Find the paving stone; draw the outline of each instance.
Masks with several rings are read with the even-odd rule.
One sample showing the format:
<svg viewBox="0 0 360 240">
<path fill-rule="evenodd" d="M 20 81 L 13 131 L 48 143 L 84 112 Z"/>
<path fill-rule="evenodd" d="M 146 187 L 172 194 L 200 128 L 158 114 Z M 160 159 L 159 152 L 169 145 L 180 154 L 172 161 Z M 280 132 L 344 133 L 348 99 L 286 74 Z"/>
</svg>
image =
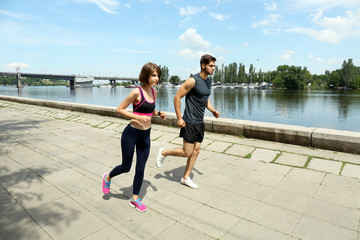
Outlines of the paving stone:
<svg viewBox="0 0 360 240">
<path fill-rule="evenodd" d="M 297 213 L 281 208 L 270 205 L 263 203 L 258 204 L 250 213 L 245 216 L 245 220 L 246 219 L 251 221 L 278 231 L 285 234 L 291 234 L 295 228 L 302 217 L 302 214 Z"/>
<path fill-rule="evenodd" d="M 60 198 L 41 205 L 33 208 L 28 209 L 28 212 L 37 223 L 41 226 L 45 226 L 55 222 L 55 223 L 67 217 L 83 210 L 86 210 L 83 207 L 70 198 L 66 196 L 67 197 Z"/>
<path fill-rule="evenodd" d="M 360 207 L 360 194 L 358 193 L 351 192 L 344 190 L 332 187 L 324 186 L 320 186 L 320 187 L 316 194 L 315 199 L 326 201 L 332 203 L 351 208 L 354 208 L 359 209 Z"/>
<path fill-rule="evenodd" d="M 321 240 L 357 240 L 357 232 L 344 228 L 335 225 L 319 220 L 305 216 L 301 220 L 294 232 L 294 236 L 299 238 L 303 240 L 314 240 L 312 239 Z"/>
<path fill-rule="evenodd" d="M 273 187 L 277 186 L 282 180 L 285 177 L 281 174 L 277 173 L 268 173 L 264 171 L 255 170 L 245 178 L 244 179 L 244 180 L 266 186 Z"/>
<path fill-rule="evenodd" d="M 272 188 L 267 186 L 247 181 L 240 181 L 235 185 L 234 185 L 227 190 L 231 192 L 233 192 L 232 193 L 248 197 L 257 200 L 262 200 L 271 192 Z"/>
<path fill-rule="evenodd" d="M 206 149 L 210 151 L 218 152 L 222 153 L 226 150 L 231 146 L 233 145 L 230 143 L 223 142 L 217 141 L 215 141 L 209 145 L 204 149 Z"/>
<path fill-rule="evenodd" d="M 282 179 L 282 181 L 275 187 L 278 189 L 304 196 L 306 197 L 313 198 L 316 193 L 321 185 L 316 183 L 306 181 L 289 177 L 287 176 L 286 178 Z"/>
<path fill-rule="evenodd" d="M 307 182 L 310 182 L 319 184 L 324 180 L 326 173 L 315 171 L 310 170 L 308 169 L 292 168 L 290 172 L 287 176 L 288 177 L 289 177 Z"/>
<path fill-rule="evenodd" d="M 192 228 L 210 236 L 214 238 L 219 238 L 222 236 L 235 226 L 235 224 L 239 222 L 240 218 L 236 217 L 231 214 L 225 213 L 222 211 L 204 205 L 198 210 L 193 212 L 186 218 L 182 220 L 182 223 Z"/>
<path fill-rule="evenodd" d="M 72 239 L 80 239 L 95 233 L 102 229 L 106 226 L 106 223 L 91 213 L 85 210 L 74 214 L 64 218 L 60 220 L 55 223 L 50 223 L 42 228 L 54 239 L 65 239 L 63 240 Z"/>
<path fill-rule="evenodd" d="M 354 177 L 360 179 L 360 167 L 359 165 L 349 164 L 345 164 L 343 169 L 341 173 L 341 175 L 350 177 Z"/>
<path fill-rule="evenodd" d="M 166 133 L 162 135 L 158 138 L 157 137 L 157 141 L 162 142 L 169 142 L 177 138 L 178 138 L 178 134 L 172 133 Z"/>
<path fill-rule="evenodd" d="M 329 186 L 337 188 L 351 192 L 360 194 L 360 179 L 349 177 L 342 176 L 330 174 L 327 174 L 325 178 L 324 177 L 323 185 L 325 186 Z"/>
<path fill-rule="evenodd" d="M 174 220 L 178 221 L 182 221 L 185 218 L 192 215 L 192 213 L 202 207 L 203 205 L 199 203 L 194 202 L 188 199 L 187 198 L 175 193 L 163 198 L 162 200 L 152 204 L 151 207 L 152 208 L 158 212 L 159 212 L 169 217 Z M 174 202 L 179 203 L 175 205 L 174 206 Z M 192 190 L 194 189 L 189 189 Z"/>
<path fill-rule="evenodd" d="M 256 149 L 253 147 L 243 145 L 235 144 L 234 144 L 228 149 L 227 149 L 225 153 L 238 156 L 244 157 L 250 153 L 251 153 Z"/>
<path fill-rule="evenodd" d="M 301 155 L 297 154 L 287 153 L 283 152 L 279 158 L 277 158 L 275 162 L 278 163 L 291 166 L 303 167 L 307 161 L 308 157 L 308 156 Z"/>
<path fill-rule="evenodd" d="M 18 213 L 23 211 L 23 209 L 19 203 L 11 196 L 11 194 L 1 187 L 0 188 L 0 205 L 1 209 L 0 214 L 0 219 L 2 219 Z"/>
<path fill-rule="evenodd" d="M 254 160 L 258 160 L 262 161 L 269 162 L 273 161 L 280 152 L 281 151 L 275 151 L 266 149 L 262 149 L 259 148 L 255 149 L 251 156 L 251 159 Z"/>
<path fill-rule="evenodd" d="M 181 222 L 178 222 L 163 231 L 154 238 L 157 239 L 167 239 L 171 238 L 172 240 L 197 239 L 208 240 L 212 240 L 213 238 L 200 232 L 195 230 L 192 228 L 182 224 Z"/>
<path fill-rule="evenodd" d="M 258 168 L 264 164 L 263 162 L 259 161 L 254 161 L 250 159 L 244 158 L 237 158 L 237 159 L 231 162 L 230 164 L 233 165 L 238 166 L 240 167 L 254 170 Z"/>
<path fill-rule="evenodd" d="M 134 213 L 129 216 L 123 218 L 119 221 L 113 225 L 113 226 L 132 239 L 146 240 L 150 239 L 154 239 L 154 237 L 158 235 L 171 226 L 175 225 L 175 221 L 165 216 L 166 215 L 159 214 L 154 211 L 148 211 L 144 213 L 140 213 L 133 209 L 132 209 Z M 142 224 L 136 224 L 140 222 Z"/>
<path fill-rule="evenodd" d="M 271 193 L 264 198 L 262 202 L 266 203 L 283 208 L 289 210 L 299 213 L 304 213 L 308 206 L 311 200 L 311 198 L 293 193 L 278 189 L 274 189 Z"/>
<path fill-rule="evenodd" d="M 35 239 L 46 240 L 51 239 L 47 233 L 37 225 L 35 221 L 24 211 L 23 211 L 6 218 L 0 220 L 0 233 L 1 239 Z"/>
<path fill-rule="evenodd" d="M 17 193 L 13 195 L 16 200 L 21 204 L 23 208 L 27 209 L 35 207 L 52 201 L 63 197 L 65 196 L 65 194 L 53 186 L 47 186 L 37 190 L 29 191 L 24 191 L 21 193 Z"/>
<path fill-rule="evenodd" d="M 103 122 L 96 127 L 101 128 L 105 128 L 110 125 L 111 125 L 111 122 Z"/>
<path fill-rule="evenodd" d="M 331 203 L 314 199 L 311 202 L 305 213 L 306 216 L 312 217 L 323 221 L 328 222 L 341 227 L 356 231 L 358 230 L 360 215 L 360 210 L 346 207 Z"/>
<path fill-rule="evenodd" d="M 256 240 L 264 240 L 262 239 L 271 240 L 289 240 L 289 235 L 285 234 L 279 232 L 274 230 L 246 220 L 242 220 L 237 224 L 228 232 L 222 237 L 219 239 L 226 240 L 231 240 L 235 239 L 240 240 L 249 240 L 247 239 Z"/>
<path fill-rule="evenodd" d="M 208 202 L 208 205 L 215 208 L 234 215 L 241 217 L 243 217 L 255 207 L 255 206 L 260 202 L 256 200 L 227 192 L 225 192 L 220 195 L 212 199 Z"/>
<path fill-rule="evenodd" d="M 101 239 L 112 240 L 119 240 L 117 239 L 126 240 L 130 240 L 132 239 L 128 237 L 119 230 L 112 226 L 109 226 L 105 228 L 88 236 L 82 239 L 87 240 L 97 240 Z"/>
<path fill-rule="evenodd" d="M 333 161 L 315 158 L 312 158 L 308 166 L 309 169 L 313 169 L 315 170 L 327 172 L 335 174 L 339 174 L 341 169 L 342 163 L 340 162 Z"/>
<path fill-rule="evenodd" d="M 203 204 L 206 204 L 219 196 L 221 196 L 224 191 L 215 187 L 206 185 L 207 184 L 204 184 L 195 191 L 191 191 L 190 192 L 188 188 L 182 188 L 176 192 L 178 194 L 185 197 Z"/>
</svg>

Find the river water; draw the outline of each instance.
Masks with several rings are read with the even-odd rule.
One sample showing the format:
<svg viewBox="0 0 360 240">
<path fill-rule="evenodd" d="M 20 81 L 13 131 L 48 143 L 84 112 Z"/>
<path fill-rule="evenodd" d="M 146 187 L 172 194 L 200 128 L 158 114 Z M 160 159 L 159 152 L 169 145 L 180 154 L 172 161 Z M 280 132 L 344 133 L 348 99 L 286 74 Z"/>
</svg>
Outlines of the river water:
<svg viewBox="0 0 360 240">
<path fill-rule="evenodd" d="M 210 100 L 216 109 L 221 113 L 220 117 L 225 118 L 238 119 L 295 125 L 310 127 L 317 127 L 360 132 L 360 90 L 266 90 L 231 88 L 213 88 Z M 127 96 L 132 89 L 119 87 L 115 88 L 106 87 L 94 88 L 78 88 L 72 91 L 67 87 L 25 87 L 19 92 L 16 87 L 8 87 L 0 86 L 0 95 L 18 96 L 32 98 L 61 101 L 111 106 L 117 107 L 122 100 Z M 156 102 L 156 109 L 169 112 L 174 112 L 173 101 L 177 88 L 159 88 L 158 98 Z M 206 110 L 206 116 L 213 116 L 210 112 Z M 184 99 L 182 99 L 182 109 L 184 106 Z"/>
</svg>

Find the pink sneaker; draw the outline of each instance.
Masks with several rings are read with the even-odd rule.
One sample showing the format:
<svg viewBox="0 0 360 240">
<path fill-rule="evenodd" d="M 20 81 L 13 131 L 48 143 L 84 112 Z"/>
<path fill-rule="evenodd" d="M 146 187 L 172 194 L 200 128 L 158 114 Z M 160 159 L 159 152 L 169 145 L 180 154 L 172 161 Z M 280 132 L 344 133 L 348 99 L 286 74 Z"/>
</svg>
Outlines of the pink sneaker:
<svg viewBox="0 0 360 240">
<path fill-rule="evenodd" d="M 102 186 L 102 190 L 104 194 L 108 194 L 110 191 L 110 185 L 111 181 L 106 181 L 106 176 L 108 175 L 107 171 L 106 173 L 104 173 L 103 177 Z"/>
<path fill-rule="evenodd" d="M 145 205 L 141 203 L 141 199 L 139 197 L 135 202 L 132 197 L 130 201 L 130 206 L 135 207 L 138 211 L 143 212 L 145 212 L 147 209 Z"/>
</svg>

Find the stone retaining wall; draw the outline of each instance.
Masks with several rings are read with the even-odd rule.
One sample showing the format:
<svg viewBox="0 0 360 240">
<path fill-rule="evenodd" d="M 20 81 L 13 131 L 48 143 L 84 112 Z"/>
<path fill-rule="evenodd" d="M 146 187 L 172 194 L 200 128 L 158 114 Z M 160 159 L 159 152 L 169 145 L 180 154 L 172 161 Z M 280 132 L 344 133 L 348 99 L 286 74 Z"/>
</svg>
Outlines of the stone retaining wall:
<svg viewBox="0 0 360 240">
<path fill-rule="evenodd" d="M 221 118 L 217 119 L 212 117 L 205 117 L 205 121 L 206 131 L 214 132 L 245 137 L 286 143 L 336 151 L 360 154 L 360 132 L 355 132 L 318 128 L 279 124 L 271 123 Z M 111 107 L 95 105 L 74 103 L 55 101 L 27 98 L 0 95 L 1 100 L 9 101 L 68 110 L 115 117 L 123 117 L 117 113 L 115 107 Z M 164 121 L 156 117 L 152 120 L 154 124 L 160 124 L 164 125 L 177 126 L 177 121 L 175 113 L 171 113 L 167 112 L 167 120 Z"/>
</svg>

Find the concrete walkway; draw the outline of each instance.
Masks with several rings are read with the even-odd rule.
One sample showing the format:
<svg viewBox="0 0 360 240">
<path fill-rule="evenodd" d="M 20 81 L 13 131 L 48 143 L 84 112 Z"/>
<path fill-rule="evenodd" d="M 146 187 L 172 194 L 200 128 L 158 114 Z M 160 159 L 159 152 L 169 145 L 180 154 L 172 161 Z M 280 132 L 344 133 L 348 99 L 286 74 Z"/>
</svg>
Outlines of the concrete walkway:
<svg viewBox="0 0 360 240">
<path fill-rule="evenodd" d="M 161 169 L 156 168 L 155 159 L 159 147 L 172 148 L 181 146 L 183 140 L 178 137 L 178 128 L 152 125 L 152 146 L 141 194 L 149 210 L 142 214 L 129 206 L 134 170 L 112 179 L 111 194 L 104 196 L 101 190 L 101 175 L 121 163 L 120 134 L 129 121 L 121 119 L 4 101 L 0 102 L 0 239 L 178 239 L 262 239 L 271 240 L 320 239 L 360 240 L 360 155 L 337 152 L 211 133 L 206 133 L 201 152 L 192 174 L 194 182 L 200 186 L 196 191 L 178 183 L 184 170 L 185 159 L 172 157 L 166 159 Z"/>
</svg>

